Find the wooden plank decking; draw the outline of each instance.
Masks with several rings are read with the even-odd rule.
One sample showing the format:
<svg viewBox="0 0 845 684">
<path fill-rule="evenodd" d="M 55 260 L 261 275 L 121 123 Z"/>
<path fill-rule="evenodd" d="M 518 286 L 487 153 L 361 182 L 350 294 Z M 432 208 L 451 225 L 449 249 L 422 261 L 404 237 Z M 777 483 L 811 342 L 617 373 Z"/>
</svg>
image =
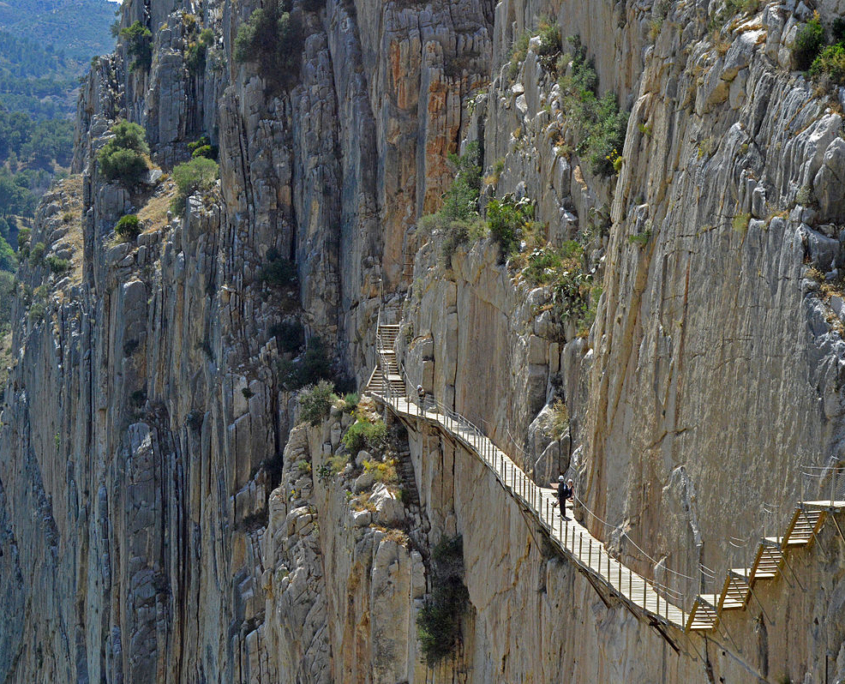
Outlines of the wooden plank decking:
<svg viewBox="0 0 845 684">
<path fill-rule="evenodd" d="M 655 588 L 654 584 L 610 556 L 602 542 L 595 538 L 579 523 L 573 519 L 570 510 L 566 519 L 562 519 L 555 505 L 556 495 L 553 489 L 538 486 L 502 451 L 487 438 L 463 423 L 436 410 L 424 410 L 404 397 L 388 397 L 380 393 L 372 393 L 399 417 L 423 419 L 457 440 L 491 469 L 504 488 L 541 524 L 559 550 L 612 594 L 661 623 L 667 623 L 680 629 L 685 629 L 687 615 L 683 609 L 670 602 Z M 701 625 L 695 624 L 692 629 L 702 629 Z"/>
</svg>

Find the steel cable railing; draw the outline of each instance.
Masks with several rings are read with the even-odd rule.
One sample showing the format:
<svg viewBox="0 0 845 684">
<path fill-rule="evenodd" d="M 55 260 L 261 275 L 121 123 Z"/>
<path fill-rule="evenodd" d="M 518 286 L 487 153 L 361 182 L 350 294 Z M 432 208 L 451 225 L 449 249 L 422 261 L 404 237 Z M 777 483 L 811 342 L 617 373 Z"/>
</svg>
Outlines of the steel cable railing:
<svg viewBox="0 0 845 684">
<path fill-rule="evenodd" d="M 802 503 L 810 501 L 821 502 L 829 502 L 830 507 L 835 507 L 837 503 L 841 504 L 845 499 L 845 466 L 831 464 L 824 466 L 801 465 L 801 499 Z"/>
</svg>

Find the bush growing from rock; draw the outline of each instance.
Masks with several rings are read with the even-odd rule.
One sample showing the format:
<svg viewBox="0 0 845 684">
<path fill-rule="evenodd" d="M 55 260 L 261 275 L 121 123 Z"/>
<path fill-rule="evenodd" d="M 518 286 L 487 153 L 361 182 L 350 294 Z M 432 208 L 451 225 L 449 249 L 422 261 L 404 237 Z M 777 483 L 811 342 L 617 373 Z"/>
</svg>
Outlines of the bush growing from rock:
<svg viewBox="0 0 845 684">
<path fill-rule="evenodd" d="M 433 215 L 423 217 L 419 223 L 422 228 L 429 231 L 438 230 L 445 236 L 441 245 L 441 258 L 444 266 L 450 267 L 452 256 L 459 246 L 486 233 L 486 227 L 480 219 L 478 210 L 481 182 L 480 149 L 476 141 L 467 145 L 463 156 L 453 153 L 449 155 L 449 163 L 455 172 L 454 180 L 443 197 L 444 202 L 440 211 Z"/>
<path fill-rule="evenodd" d="M 219 150 L 217 147 L 212 145 L 210 140 L 205 134 L 198 140 L 188 144 L 188 150 L 193 158 L 200 157 L 207 157 L 211 159 L 217 160 Z"/>
<path fill-rule="evenodd" d="M 28 258 L 30 251 L 31 229 L 27 228 L 21 228 L 18 233 L 17 242 L 19 258 Z"/>
<path fill-rule="evenodd" d="M 112 127 L 113 138 L 107 142 L 97 155 L 97 160 L 101 174 L 109 181 L 117 180 L 127 186 L 135 185 L 141 180 L 149 168 L 145 157 L 149 152 L 149 148 L 145 141 L 145 130 L 137 124 L 126 121 L 120 121 Z"/>
<path fill-rule="evenodd" d="M 146 134 L 144 128 L 137 124 L 124 120 L 117 122 L 110 130 L 115 136 L 111 141 L 118 149 L 126 149 L 134 151 L 140 154 L 149 154 L 149 148 L 145 140 Z"/>
<path fill-rule="evenodd" d="M 827 80 L 831 83 L 840 86 L 845 84 L 845 20 L 836 18 L 831 27 L 831 32 L 834 43 L 825 47 L 814 59 L 809 70 L 809 75 L 816 80 Z"/>
<path fill-rule="evenodd" d="M 386 484 L 398 484 L 399 480 L 395 459 L 390 459 L 384 462 L 367 460 L 363 461 L 364 471 L 372 474 L 375 481 Z"/>
<path fill-rule="evenodd" d="M 575 151 L 586 160 L 591 173 L 603 176 L 611 176 L 622 167 L 617 162 L 619 151 L 623 150 L 627 127 L 628 113 L 620 111 L 615 93 L 609 92 L 602 97 L 598 97 L 598 76 L 577 35 L 569 39 L 573 52 L 571 74 L 560 79 L 561 90 L 564 94 L 563 103 L 568 119 L 575 124 L 578 143 Z"/>
<path fill-rule="evenodd" d="M 836 85 L 841 85 L 845 84 L 845 44 L 841 43 L 834 45 L 825 47 L 819 56 L 814 59 L 809 72 L 810 76 L 817 79 L 826 76 Z"/>
<path fill-rule="evenodd" d="M 267 252 L 267 263 L 263 266 L 259 276 L 261 281 L 273 287 L 296 287 L 298 277 L 296 264 L 293 262 L 280 256 L 276 250 L 272 249 Z"/>
<path fill-rule="evenodd" d="M 203 157 L 197 157 L 188 162 L 176 166 L 173 170 L 172 177 L 177 187 L 177 193 L 172 202 L 172 209 L 177 212 L 184 211 L 186 201 L 189 196 L 199 191 L 206 191 L 212 188 L 218 176 L 219 166 L 214 160 Z"/>
<path fill-rule="evenodd" d="M 51 272 L 58 275 L 70 270 L 70 263 L 67 259 L 63 259 L 52 255 L 46 258 L 46 262 Z"/>
<path fill-rule="evenodd" d="M 538 35 L 540 39 L 540 45 L 538 49 L 538 56 L 545 57 L 551 57 L 561 52 L 562 48 L 562 39 L 560 27 L 555 24 L 554 21 L 546 17 L 542 17 L 538 25 Z"/>
<path fill-rule="evenodd" d="M 456 173 L 454 179 L 444 196 L 444 203 L 440 213 L 445 219 L 465 221 L 469 220 L 478 215 L 478 203 L 481 185 L 480 151 L 478 142 L 470 142 L 466 147 L 463 156 L 451 152 L 448 157 L 449 163 Z"/>
<path fill-rule="evenodd" d="M 213 46 L 215 41 L 214 32 L 210 29 L 203 29 L 194 41 L 195 30 L 191 32 L 186 48 L 185 59 L 186 66 L 191 74 L 196 74 L 202 71 L 205 67 L 207 55 L 209 47 Z"/>
<path fill-rule="evenodd" d="M 357 407 L 359 402 L 359 393 L 348 393 L 344 395 L 344 400 L 343 411 L 349 413 L 353 413 Z"/>
<path fill-rule="evenodd" d="M 150 30 L 139 21 L 135 21 L 131 26 L 121 29 L 118 35 L 127 42 L 127 51 L 129 55 L 133 60 L 130 65 L 130 71 L 142 70 L 147 72 L 151 68 L 152 60 L 152 34 Z"/>
<path fill-rule="evenodd" d="M 813 63 L 823 46 L 825 39 L 825 32 L 817 12 L 812 19 L 811 19 L 798 30 L 792 49 L 792 56 L 797 69 L 804 71 L 810 69 Z"/>
<path fill-rule="evenodd" d="M 31 248 L 29 259 L 31 265 L 36 265 L 40 264 L 43 260 L 44 253 L 46 249 L 44 242 L 39 242 Z"/>
<path fill-rule="evenodd" d="M 35 302 L 30 307 L 28 316 L 30 321 L 36 323 L 42 321 L 44 317 L 46 312 L 45 305 L 40 302 Z"/>
<path fill-rule="evenodd" d="M 469 603 L 469 593 L 463 582 L 464 569 L 461 536 L 451 538 L 442 538 L 432 553 L 432 594 L 426 601 L 417 618 L 418 636 L 423 654 L 429 667 L 435 667 L 439 662 L 453 654 L 460 643 L 462 620 Z"/>
<path fill-rule="evenodd" d="M 299 396 L 300 414 L 302 421 L 308 422 L 313 426 L 318 425 L 324 418 L 328 417 L 332 405 L 337 399 L 333 392 L 333 387 L 331 383 L 325 380 L 322 380 L 315 385 L 304 388 Z"/>
<path fill-rule="evenodd" d="M 115 232 L 122 241 L 134 241 L 140 234 L 142 229 L 141 222 L 137 215 L 129 214 L 120 218 L 115 227 Z"/>
<path fill-rule="evenodd" d="M 382 421 L 372 422 L 360 419 L 352 425 L 342 437 L 342 442 L 350 452 L 354 454 L 363 449 L 368 448 L 376 448 L 382 445 L 387 436 L 387 427 Z"/>
<path fill-rule="evenodd" d="M 294 391 L 332 377 L 331 364 L 324 345 L 320 338 L 312 338 L 306 351 L 295 361 L 284 360 L 279 363 L 278 370 L 278 377 L 281 387 L 288 391 Z"/>
<path fill-rule="evenodd" d="M 499 244 L 503 254 L 507 255 L 517 246 L 520 233 L 529 226 L 533 218 L 533 205 L 525 198 L 516 201 L 511 194 L 500 199 L 494 199 L 489 202 L 487 208 L 487 220 L 491 235 Z"/>
<path fill-rule="evenodd" d="M 141 179 L 148 169 L 147 162 L 141 155 L 129 150 L 114 150 L 105 155 L 98 157 L 102 174 L 108 181 L 117 180 L 125 185 L 130 186 L 137 184 Z"/>
</svg>

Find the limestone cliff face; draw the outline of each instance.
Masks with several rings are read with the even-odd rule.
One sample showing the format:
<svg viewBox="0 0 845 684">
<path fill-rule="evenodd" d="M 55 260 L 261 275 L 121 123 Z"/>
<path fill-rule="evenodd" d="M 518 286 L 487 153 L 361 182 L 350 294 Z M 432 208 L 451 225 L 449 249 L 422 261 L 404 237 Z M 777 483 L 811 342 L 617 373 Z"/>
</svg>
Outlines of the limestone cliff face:
<svg viewBox="0 0 845 684">
<path fill-rule="evenodd" d="M 125 47 L 95 63 L 79 101 L 74 173 L 43 200 L 30 244 L 71 263 L 65 272 L 38 258 L 23 262 L 15 311 L 15 361 L 0 409 L 0 677 L 9 682 L 606 682 L 824 681 L 845 677 L 842 540 L 826 526 L 814 552 L 795 559 L 796 586 L 779 581 L 710 640 L 659 633 L 593 586 L 553 550 L 479 462 L 421 425 L 395 425 L 380 452 L 347 454 L 340 438 L 353 419 L 337 407 L 320 425 L 297 425 L 297 399 L 279 380 L 278 366 L 292 357 L 276 342 L 279 323 L 296 319 L 331 348 L 334 373 L 365 383 L 373 367 L 376 313 L 383 301 L 404 302 L 397 353 L 410 379 L 487 430 L 540 483 L 569 469 L 585 506 L 579 514 L 628 564 L 683 591 L 702 563 L 719 569 L 731 562 L 729 538 L 772 533 L 767 527 L 800 496 L 799 465 L 839 462 L 843 431 L 842 249 L 845 196 L 841 106 L 792 69 L 790 46 L 812 10 L 804 4 L 760 2 L 757 10 L 713 30 L 718 2 L 465 1 L 292 3 L 306 36 L 294 87 L 273 95 L 252 66 L 232 59 L 236 30 L 260 4 L 254 0 L 124 0 L 120 23 L 142 22 L 154 32 L 151 69 L 132 71 Z M 419 225 L 419 216 L 436 211 L 453 175 L 445 156 L 478 141 L 488 178 L 481 202 L 508 194 L 529 198 L 550 245 L 581 240 L 591 281 L 604 287 L 591 327 L 555 318 L 553 288 L 535 287 L 489 238 L 461 245 L 444 265 L 441 236 Z M 510 46 L 542 16 L 579 40 L 594 63 L 600 87 L 631 112 L 618 174 L 595 175 L 577 153 L 576 124 L 565 116 L 565 93 L 535 40 L 512 68 Z M 432 581 L 430 552 L 440 538 L 462 535 L 468 602 L 459 652 L 432 671 L 421 658 L 415 620 Z M 118 117 L 144 126 L 157 169 L 132 193 L 101 177 L 94 159 Z M 214 191 L 189 198 L 183 215 L 167 211 L 175 189 L 167 174 L 202 134 L 219 147 L 220 181 Z M 296 262 L 299 289 L 270 288 L 260 276 L 271 253 Z M 189 68 L 186 55 L 195 25 L 213 30 L 214 39 L 202 68 Z M 114 223 L 125 213 L 138 213 L 145 227 L 135 243 L 114 240 Z M 396 461 L 404 465 L 400 481 L 377 482 L 370 470 Z M 815 3 L 826 23 L 843 9 L 825 0 Z M 569 424 L 553 424 L 564 401 Z"/>
</svg>

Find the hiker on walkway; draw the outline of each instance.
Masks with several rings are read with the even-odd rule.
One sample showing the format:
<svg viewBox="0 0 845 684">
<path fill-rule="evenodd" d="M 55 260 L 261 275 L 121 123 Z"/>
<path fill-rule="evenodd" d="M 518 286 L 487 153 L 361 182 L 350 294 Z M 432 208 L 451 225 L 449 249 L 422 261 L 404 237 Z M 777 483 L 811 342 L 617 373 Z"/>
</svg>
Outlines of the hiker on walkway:
<svg viewBox="0 0 845 684">
<path fill-rule="evenodd" d="M 560 514 L 563 519 L 567 519 L 566 512 L 566 505 L 567 501 L 572 501 L 574 496 L 574 482 L 570 478 L 567 482 L 562 474 L 558 479 L 557 490 L 558 504 L 560 508 Z"/>
<path fill-rule="evenodd" d="M 426 392 L 422 385 L 417 385 L 417 392 L 419 400 L 419 404 L 421 408 L 424 408 L 425 402 Z"/>
</svg>

